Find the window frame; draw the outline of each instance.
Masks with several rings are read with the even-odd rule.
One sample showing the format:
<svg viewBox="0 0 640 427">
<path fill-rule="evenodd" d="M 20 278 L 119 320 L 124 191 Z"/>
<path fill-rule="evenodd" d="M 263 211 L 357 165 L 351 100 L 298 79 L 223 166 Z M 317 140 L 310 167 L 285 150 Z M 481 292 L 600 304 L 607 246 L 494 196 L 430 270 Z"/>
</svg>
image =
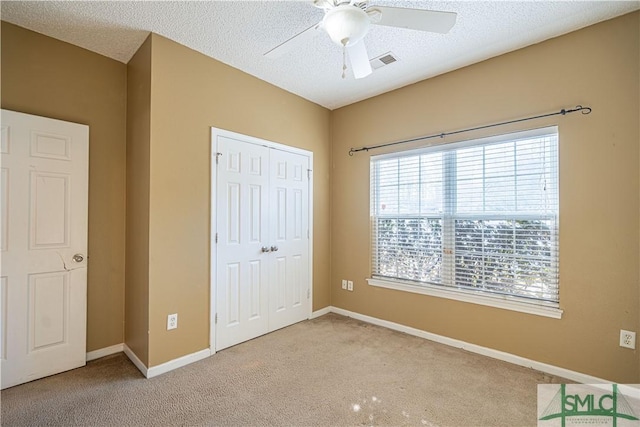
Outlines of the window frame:
<svg viewBox="0 0 640 427">
<path fill-rule="evenodd" d="M 427 282 L 391 278 L 374 275 L 372 262 L 374 255 L 373 241 L 370 241 L 370 276 L 367 280 L 368 284 L 372 286 L 432 296 L 498 308 L 558 319 L 562 317 L 563 312 L 559 303 L 536 300 L 527 301 L 526 297 L 521 297 L 463 289 L 443 284 L 431 284 Z M 374 162 L 386 159 L 396 159 L 441 151 L 456 150 L 476 146 L 485 146 L 497 143 L 533 138 L 554 133 L 557 135 L 557 158 L 556 171 L 559 186 L 559 143 L 560 138 L 557 125 L 509 133 L 451 143 L 432 145 L 410 150 L 371 156 L 370 164 L 373 168 Z M 370 206 L 370 238 L 374 239 L 373 232 L 374 222 L 377 217 Z M 374 189 L 373 172 L 372 168 L 370 187 L 371 194 L 380 188 Z M 445 236 L 444 223 L 443 224 L 443 249 Z M 444 220 L 447 215 L 443 212 L 440 217 Z M 559 262 L 559 253 L 555 262 Z M 559 207 L 557 216 L 559 220 Z M 555 238 L 560 238 L 558 233 Z M 432 215 L 424 215 L 425 218 Z M 560 288 L 558 281 L 558 293 Z"/>
</svg>

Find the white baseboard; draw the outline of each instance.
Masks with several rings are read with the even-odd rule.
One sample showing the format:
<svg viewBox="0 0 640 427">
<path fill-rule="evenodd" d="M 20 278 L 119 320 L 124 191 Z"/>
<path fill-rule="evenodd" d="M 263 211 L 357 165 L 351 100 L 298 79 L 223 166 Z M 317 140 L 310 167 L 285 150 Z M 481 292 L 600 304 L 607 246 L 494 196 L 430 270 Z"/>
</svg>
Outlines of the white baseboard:
<svg viewBox="0 0 640 427">
<path fill-rule="evenodd" d="M 443 344 L 511 363 L 569 379 L 578 382 L 586 384 L 613 383 L 611 381 L 563 368 L 529 359 L 523 357 L 459 340 L 439 335 L 403 325 L 335 307 L 331 306 L 328 311 L 376 325 L 426 339 Z M 323 309 L 317 312 L 327 310 Z"/>
<path fill-rule="evenodd" d="M 309 319 L 314 319 L 318 317 L 322 316 L 331 312 L 332 307 L 330 306 L 329 306 L 313 312 L 312 313 Z"/>
<path fill-rule="evenodd" d="M 145 365 L 129 347 L 125 344 L 123 350 L 125 354 L 131 361 L 140 371 L 144 376 L 148 378 L 147 372 L 148 374 L 147 368 Z"/>
<path fill-rule="evenodd" d="M 90 361 L 114 354 L 119 353 L 124 351 L 124 343 L 118 344 L 96 350 L 86 353 L 86 362 Z"/>
<path fill-rule="evenodd" d="M 164 363 L 159 365 L 154 366 L 147 369 L 146 377 L 151 378 L 195 362 L 201 360 L 210 356 L 211 352 L 209 348 L 207 348 L 188 355 L 183 356 Z"/>
<path fill-rule="evenodd" d="M 332 306 L 329 306 L 313 312 L 310 319 L 314 319 L 329 313 L 334 313 L 397 331 L 471 352 L 536 370 L 586 384 L 614 383 L 611 381 L 563 368 L 493 349 L 425 331 L 400 324 Z M 211 356 L 213 352 L 208 348 L 192 353 L 153 367 L 147 368 L 126 344 L 119 344 L 113 346 L 87 353 L 87 360 L 91 360 L 111 354 L 123 351 L 146 378 L 152 378 Z"/>
<path fill-rule="evenodd" d="M 146 378 L 152 378 L 173 370 L 198 361 L 210 356 L 211 354 L 210 350 L 206 349 L 168 361 L 162 364 L 147 368 L 145 365 L 125 343 L 124 346 L 124 352 L 131 361 L 140 371 Z"/>
</svg>

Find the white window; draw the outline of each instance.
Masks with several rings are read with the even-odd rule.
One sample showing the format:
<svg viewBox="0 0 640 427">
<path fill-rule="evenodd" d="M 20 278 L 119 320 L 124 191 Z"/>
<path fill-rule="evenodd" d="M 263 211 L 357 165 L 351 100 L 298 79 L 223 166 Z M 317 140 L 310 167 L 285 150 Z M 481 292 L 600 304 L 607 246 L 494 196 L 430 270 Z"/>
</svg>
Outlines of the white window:
<svg viewBox="0 0 640 427">
<path fill-rule="evenodd" d="M 372 277 L 369 284 L 435 295 L 560 318 L 558 277 L 558 140 L 557 127 L 530 131 L 373 157 L 371 163 Z"/>
</svg>

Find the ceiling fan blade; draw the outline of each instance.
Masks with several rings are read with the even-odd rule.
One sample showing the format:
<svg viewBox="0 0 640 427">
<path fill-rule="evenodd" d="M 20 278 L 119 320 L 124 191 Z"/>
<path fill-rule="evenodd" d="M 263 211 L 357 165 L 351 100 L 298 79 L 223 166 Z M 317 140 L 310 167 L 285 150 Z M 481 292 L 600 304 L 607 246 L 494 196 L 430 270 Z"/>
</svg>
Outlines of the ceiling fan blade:
<svg viewBox="0 0 640 427">
<path fill-rule="evenodd" d="M 457 14 L 453 12 L 435 11 L 419 9 L 399 8 L 394 7 L 374 6 L 367 10 L 368 14 L 376 14 L 376 10 L 380 12 L 380 16 L 378 21 L 374 20 L 372 23 L 379 25 L 417 30 L 444 34 L 450 31 L 456 21 Z"/>
<path fill-rule="evenodd" d="M 306 45 L 308 41 L 320 33 L 320 29 L 321 23 L 318 23 L 297 34 L 264 54 L 265 57 L 272 58 L 277 58 L 294 49 Z"/>
<path fill-rule="evenodd" d="M 358 41 L 355 45 L 347 46 L 347 50 L 349 57 L 354 76 L 357 79 L 363 78 L 367 76 L 372 73 L 372 71 L 367 52 L 366 47 L 363 40 Z"/>
</svg>

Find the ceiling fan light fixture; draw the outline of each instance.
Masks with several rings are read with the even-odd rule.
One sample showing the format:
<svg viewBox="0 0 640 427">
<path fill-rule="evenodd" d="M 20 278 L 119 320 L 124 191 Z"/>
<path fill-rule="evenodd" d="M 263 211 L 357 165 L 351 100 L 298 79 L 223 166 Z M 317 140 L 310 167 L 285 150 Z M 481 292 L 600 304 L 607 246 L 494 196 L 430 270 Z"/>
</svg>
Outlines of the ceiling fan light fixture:
<svg viewBox="0 0 640 427">
<path fill-rule="evenodd" d="M 323 20 L 323 27 L 335 43 L 341 46 L 350 46 L 355 44 L 363 38 L 368 31 L 370 24 L 370 18 L 362 9 L 348 4 L 344 4 L 327 11 Z"/>
</svg>

